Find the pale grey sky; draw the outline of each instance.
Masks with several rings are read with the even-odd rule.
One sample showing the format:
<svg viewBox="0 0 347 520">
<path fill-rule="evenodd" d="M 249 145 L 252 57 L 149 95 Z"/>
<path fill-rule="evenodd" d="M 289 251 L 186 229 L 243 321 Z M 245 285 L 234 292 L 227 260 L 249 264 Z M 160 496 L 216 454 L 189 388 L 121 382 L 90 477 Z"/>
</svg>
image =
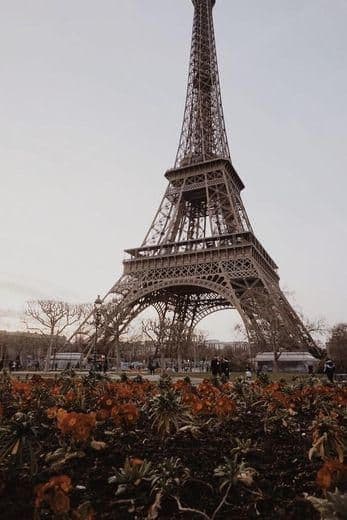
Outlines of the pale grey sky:
<svg viewBox="0 0 347 520">
<path fill-rule="evenodd" d="M 123 249 L 140 245 L 166 186 L 164 171 L 173 165 L 184 108 L 193 8 L 190 0 L 0 0 L 0 170 L 1 184 L 0 225 L 0 310 L 0 330 L 11 323 L 11 311 L 21 308 L 27 298 L 58 297 L 73 301 L 88 301 L 107 291 L 121 273 Z M 295 293 L 294 299 L 309 317 L 325 316 L 330 323 L 347 319 L 346 161 L 347 89 L 346 55 L 347 51 L 347 0 L 217 0 L 214 15 L 225 116 L 234 165 L 246 185 L 243 197 L 256 234 L 278 264 L 282 287 Z M 232 333 L 230 314 L 223 312 L 201 323 L 211 336 L 228 339 Z"/>
</svg>

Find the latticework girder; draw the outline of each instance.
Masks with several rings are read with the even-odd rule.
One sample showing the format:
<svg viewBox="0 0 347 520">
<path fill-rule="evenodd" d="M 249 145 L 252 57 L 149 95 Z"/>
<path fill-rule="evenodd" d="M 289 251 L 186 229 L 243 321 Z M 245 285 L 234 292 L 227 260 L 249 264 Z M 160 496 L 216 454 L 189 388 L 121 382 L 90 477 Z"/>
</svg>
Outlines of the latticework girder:
<svg viewBox="0 0 347 520">
<path fill-rule="evenodd" d="M 140 248 L 127 250 L 129 257 L 124 262 L 124 273 L 104 298 L 105 304 L 99 338 L 100 347 L 107 349 L 119 336 L 136 316 L 149 306 L 154 306 L 162 320 L 168 311 L 173 312 L 173 322 L 191 331 L 207 315 L 222 309 L 236 309 L 244 322 L 250 342 L 262 349 L 273 350 L 275 341 L 280 342 L 283 348 L 308 350 L 319 358 L 320 351 L 280 289 L 276 265 L 255 236 L 241 198 L 241 192 L 244 186 L 231 162 L 223 115 L 213 25 L 212 10 L 215 0 L 194 0 L 194 19 L 186 104 L 175 168 L 165 173 L 169 183 L 160 206 Z M 89 318 L 74 334 L 86 333 L 90 346 L 95 339 Z"/>
<path fill-rule="evenodd" d="M 213 24 L 212 9 L 215 2 L 211 0 L 194 0 L 194 17 L 186 102 L 181 135 L 175 165 L 177 167 L 189 164 L 197 163 L 216 158 L 230 158 L 230 155 L 225 127 L 221 97 L 215 40 Z"/>
<path fill-rule="evenodd" d="M 167 172 L 167 176 L 170 182 L 158 211 L 141 247 L 165 244 L 168 246 L 184 242 L 229 234 L 248 232 L 252 230 L 240 193 L 243 187 L 230 161 L 222 160 L 216 160 L 205 164 Z"/>
<path fill-rule="evenodd" d="M 233 258 L 235 252 L 231 247 L 228 253 L 229 259 L 200 263 L 187 262 L 187 265 L 170 266 L 173 256 L 161 259 L 163 267 L 156 267 L 153 261 L 150 269 L 147 264 L 143 269 L 138 269 L 130 275 L 125 274 L 113 287 L 105 300 L 117 303 L 109 304 L 109 312 L 105 316 L 100 342 L 104 345 L 112 342 L 121 328 L 146 308 L 151 305 L 160 310 L 160 305 L 174 312 L 178 316 L 174 320 L 181 322 L 193 329 L 199 321 L 212 312 L 223 309 L 236 309 L 244 321 L 251 342 L 265 349 L 271 349 L 271 333 L 274 329 L 274 319 L 282 325 L 277 329 L 282 331 L 286 338 L 285 348 L 307 350 L 319 356 L 319 352 L 307 331 L 279 288 L 278 282 L 268 277 L 262 266 L 252 255 L 246 256 L 241 252 L 239 258 Z"/>
</svg>

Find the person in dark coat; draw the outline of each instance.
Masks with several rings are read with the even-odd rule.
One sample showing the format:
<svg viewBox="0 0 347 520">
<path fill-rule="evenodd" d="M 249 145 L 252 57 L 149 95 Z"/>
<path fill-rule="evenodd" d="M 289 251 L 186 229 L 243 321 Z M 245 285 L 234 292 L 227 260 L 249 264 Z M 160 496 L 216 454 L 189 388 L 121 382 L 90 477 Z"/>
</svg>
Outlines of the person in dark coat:
<svg viewBox="0 0 347 520">
<path fill-rule="evenodd" d="M 335 363 L 331 359 L 327 359 L 324 365 L 324 370 L 323 370 L 330 382 L 333 382 L 334 378 L 335 369 L 336 369 Z"/>
<path fill-rule="evenodd" d="M 214 356 L 211 361 L 211 370 L 212 376 L 216 377 L 218 375 L 220 368 L 220 364 L 219 359 L 215 356 Z"/>
<path fill-rule="evenodd" d="M 153 363 L 153 360 L 151 358 L 149 359 L 148 368 L 150 373 L 152 376 L 155 372 L 155 367 Z"/>
<path fill-rule="evenodd" d="M 223 375 L 228 378 L 229 378 L 230 372 L 230 365 L 228 359 L 224 358 L 221 361 L 220 368 L 221 366 L 221 375 Z"/>
</svg>

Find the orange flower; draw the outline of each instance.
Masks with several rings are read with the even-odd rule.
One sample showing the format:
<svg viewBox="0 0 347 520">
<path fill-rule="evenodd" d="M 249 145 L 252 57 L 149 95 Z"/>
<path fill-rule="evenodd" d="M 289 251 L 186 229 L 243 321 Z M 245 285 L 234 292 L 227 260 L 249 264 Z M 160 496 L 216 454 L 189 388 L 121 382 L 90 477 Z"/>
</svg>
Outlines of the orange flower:
<svg viewBox="0 0 347 520">
<path fill-rule="evenodd" d="M 106 395 L 107 396 L 103 396 L 100 400 L 100 404 L 101 408 L 106 409 L 110 409 L 114 406 L 116 405 L 115 400 L 112 396 Z"/>
<path fill-rule="evenodd" d="M 117 395 L 118 393 L 119 398 L 123 399 L 127 399 L 131 398 L 133 393 L 131 388 L 129 384 L 125 383 L 119 383 L 117 390 Z"/>
<path fill-rule="evenodd" d="M 12 388 L 13 392 L 17 394 L 21 394 L 24 397 L 30 397 L 32 390 L 32 385 L 29 383 L 21 382 L 13 379 L 12 384 Z"/>
<path fill-rule="evenodd" d="M 71 419 L 71 414 L 75 414 L 75 412 L 70 412 L 72 413 L 67 412 L 65 409 L 59 408 L 56 415 L 57 419 L 57 425 L 60 430 L 64 433 L 67 433 L 69 428 L 68 429 L 68 424 L 70 417 Z"/>
<path fill-rule="evenodd" d="M 56 406 L 52 406 L 54 407 L 51 407 L 46 410 L 46 414 L 49 419 L 55 419 L 57 417 L 58 409 Z"/>
<path fill-rule="evenodd" d="M 173 383 L 173 386 L 175 390 L 181 391 L 185 389 L 190 386 L 182 379 Z"/>
<path fill-rule="evenodd" d="M 347 404 L 347 389 L 345 388 L 341 388 L 343 389 L 338 389 L 338 391 L 334 397 L 333 398 L 334 401 L 339 405 L 346 406 Z"/>
<path fill-rule="evenodd" d="M 334 483 L 334 485 L 345 475 L 347 475 L 347 465 L 343 464 L 337 460 L 330 459 L 332 460 L 327 460 L 317 473 L 316 482 L 319 487 L 324 490 L 329 490 Z"/>
<path fill-rule="evenodd" d="M 216 403 L 215 410 L 216 415 L 223 417 L 230 415 L 235 409 L 236 405 L 235 404 L 232 400 L 225 396 L 219 398 Z"/>
<path fill-rule="evenodd" d="M 136 405 L 132 403 L 126 403 L 128 404 L 123 404 L 116 407 L 112 408 L 111 414 L 117 426 L 123 426 L 127 427 L 134 423 L 138 419 L 139 415 L 139 411 Z"/>
<path fill-rule="evenodd" d="M 186 404 L 190 404 L 193 403 L 196 398 L 196 397 L 193 393 L 189 392 L 184 392 L 182 395 L 182 402 Z"/>
<path fill-rule="evenodd" d="M 131 466 L 134 466 L 141 465 L 145 462 L 142 459 L 134 457 L 130 457 L 129 462 Z"/>
<path fill-rule="evenodd" d="M 204 409 L 204 405 L 203 401 L 197 398 L 192 402 L 192 404 L 191 405 L 193 413 L 197 413 L 195 414 L 202 412 Z"/>
<path fill-rule="evenodd" d="M 70 402 L 76 399 L 76 395 L 74 391 L 70 390 L 66 393 L 65 398 L 65 400 L 69 402 Z"/>
<path fill-rule="evenodd" d="M 54 486 L 58 486 L 59 487 L 66 493 L 70 492 L 72 488 L 71 479 L 69 476 L 65 475 L 61 475 L 59 476 L 55 476 L 50 479 L 50 482 L 52 482 Z"/>
<path fill-rule="evenodd" d="M 205 380 L 197 386 L 198 394 L 202 396 L 203 397 L 215 397 L 221 394 L 220 390 L 213 385 L 207 380 Z"/>
<path fill-rule="evenodd" d="M 59 408 L 57 411 L 56 415 L 58 423 L 58 428 L 59 426 L 59 424 L 68 412 L 64 409 L 63 408 Z"/>
<path fill-rule="evenodd" d="M 229 382 L 223 384 L 222 387 L 221 387 L 224 392 L 231 392 L 229 391 L 234 390 L 234 383 L 230 382 L 232 381 L 227 381 Z"/>
<path fill-rule="evenodd" d="M 52 395 L 57 396 L 57 395 L 61 395 L 61 388 L 59 386 L 55 385 L 52 389 L 51 391 Z"/>
<path fill-rule="evenodd" d="M 62 433 L 66 434 L 70 434 L 74 440 L 79 441 L 87 441 L 89 438 L 96 425 L 96 415 L 94 412 L 86 414 L 84 413 L 70 412 L 66 412 L 66 410 L 60 409 L 57 414 L 57 424 Z"/>
<path fill-rule="evenodd" d="M 96 417 L 97 421 L 103 421 L 107 420 L 110 416 L 110 410 L 105 409 L 101 409 L 96 412 Z"/>
<path fill-rule="evenodd" d="M 70 500 L 68 496 L 62 490 L 58 489 L 57 489 L 52 496 L 50 506 L 53 512 L 58 514 L 61 513 L 67 513 L 70 509 Z"/>
<path fill-rule="evenodd" d="M 42 504 L 44 502 L 49 505 L 52 511 L 57 514 L 64 513 L 68 513 L 70 509 L 70 500 L 67 494 L 69 493 L 72 488 L 70 477 L 64 475 L 53 477 L 46 483 L 38 485 L 35 490 L 36 494 L 35 504 L 35 508 L 39 508 Z"/>
</svg>

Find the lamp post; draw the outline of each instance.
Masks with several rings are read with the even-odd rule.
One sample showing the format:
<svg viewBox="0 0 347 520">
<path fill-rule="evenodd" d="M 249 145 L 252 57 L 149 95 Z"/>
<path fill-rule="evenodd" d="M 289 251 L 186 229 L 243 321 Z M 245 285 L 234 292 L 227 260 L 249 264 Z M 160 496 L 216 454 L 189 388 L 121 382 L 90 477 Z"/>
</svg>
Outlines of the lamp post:
<svg viewBox="0 0 347 520">
<path fill-rule="evenodd" d="M 101 301 L 100 295 L 98 295 L 94 303 L 94 312 L 95 334 L 94 339 L 93 366 L 93 370 L 96 371 L 97 369 L 97 350 L 98 332 L 99 324 L 100 326 L 101 315 L 102 299 Z"/>
</svg>

